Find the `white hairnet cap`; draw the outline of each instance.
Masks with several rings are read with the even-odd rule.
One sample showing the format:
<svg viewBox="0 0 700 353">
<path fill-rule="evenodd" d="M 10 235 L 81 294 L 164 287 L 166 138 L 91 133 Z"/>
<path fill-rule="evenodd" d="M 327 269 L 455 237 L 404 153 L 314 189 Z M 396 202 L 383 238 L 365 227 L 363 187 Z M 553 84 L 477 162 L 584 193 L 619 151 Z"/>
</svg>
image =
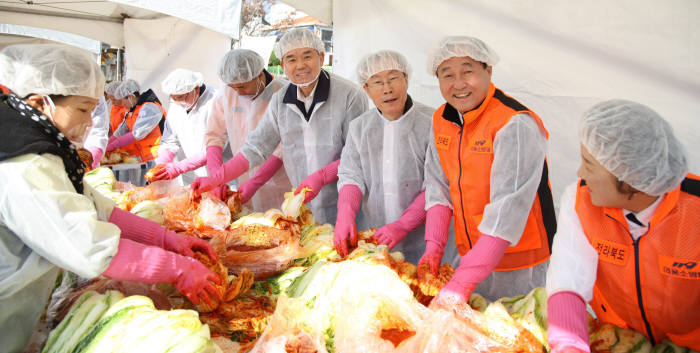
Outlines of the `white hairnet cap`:
<svg viewBox="0 0 700 353">
<path fill-rule="evenodd" d="M 671 126 L 657 113 L 645 105 L 625 100 L 610 100 L 598 104 L 589 109 L 583 116 L 580 132 L 581 142 L 594 158 L 616 177 L 634 188 L 650 195 L 658 196 L 677 188 L 688 172 L 687 158 L 684 149 L 673 133 Z"/>
<path fill-rule="evenodd" d="M 221 80 L 227 84 L 236 84 L 251 81 L 261 73 L 265 66 L 265 61 L 256 51 L 245 49 L 234 49 L 225 54 L 219 64 L 218 74 Z"/>
<path fill-rule="evenodd" d="M 383 50 L 365 56 L 360 61 L 357 67 L 357 76 L 360 84 L 364 84 L 368 81 L 370 77 L 380 72 L 390 70 L 397 70 L 403 72 L 409 77 L 411 76 L 411 68 L 408 62 L 404 56 L 397 52 L 389 50 Z"/>
<path fill-rule="evenodd" d="M 132 94 L 136 92 L 140 92 L 140 85 L 135 80 L 131 79 L 127 79 L 120 84 L 116 90 L 114 95 L 116 99 L 123 99 Z"/>
<path fill-rule="evenodd" d="M 428 57 L 427 66 L 428 74 L 435 76 L 438 68 L 442 62 L 453 57 L 469 57 L 476 61 L 485 63 L 489 66 L 493 66 L 497 64 L 499 60 L 498 55 L 484 42 L 477 38 L 465 36 L 452 36 L 443 38 L 437 46 Z"/>
<path fill-rule="evenodd" d="M 292 50 L 300 48 L 310 48 L 316 50 L 319 54 L 325 52 L 324 48 L 325 48 L 324 44 L 319 37 L 315 35 L 308 28 L 295 28 L 286 32 L 276 44 L 274 48 L 275 56 L 281 60 L 282 60 L 286 53 Z"/>
<path fill-rule="evenodd" d="M 161 85 L 162 91 L 169 95 L 179 95 L 191 92 L 197 87 L 202 85 L 204 82 L 204 76 L 200 73 L 185 69 L 179 68 L 173 71 L 163 80 Z"/>
<path fill-rule="evenodd" d="M 117 88 L 121 85 L 121 81 L 112 81 L 114 82 L 107 83 L 104 88 L 104 92 L 113 96 L 115 95 Z"/>
<path fill-rule="evenodd" d="M 66 45 L 52 44 L 22 44 L 5 47 L 0 53 L 0 81 L 22 98 L 32 93 L 44 95 L 84 96 L 99 99 L 103 94 L 104 83 L 105 79 L 100 68 L 91 54 L 84 50 Z"/>
</svg>

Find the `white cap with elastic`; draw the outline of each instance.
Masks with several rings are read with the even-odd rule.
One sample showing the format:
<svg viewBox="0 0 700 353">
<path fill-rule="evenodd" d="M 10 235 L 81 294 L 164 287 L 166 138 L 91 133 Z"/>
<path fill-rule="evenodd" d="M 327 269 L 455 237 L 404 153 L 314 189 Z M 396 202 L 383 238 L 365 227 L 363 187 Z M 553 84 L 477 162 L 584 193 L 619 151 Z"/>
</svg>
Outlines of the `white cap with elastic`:
<svg viewBox="0 0 700 353">
<path fill-rule="evenodd" d="M 469 57 L 476 61 L 485 63 L 488 66 L 494 66 L 498 63 L 499 59 L 498 55 L 484 42 L 477 38 L 466 36 L 452 36 L 443 38 L 429 56 L 427 62 L 428 75 L 436 76 L 437 69 L 444 61 L 454 57 Z"/>
<path fill-rule="evenodd" d="M 594 105 L 583 116 L 579 133 L 581 142 L 596 160 L 618 179 L 643 192 L 655 196 L 661 195 L 676 188 L 685 177 L 688 171 L 687 157 L 684 148 L 675 136 L 671 127 L 658 113 L 646 106 L 635 102 L 624 100 L 610 100 Z"/>
<path fill-rule="evenodd" d="M 22 44 L 9 46 L 0 51 L 0 81 L 21 97 L 25 97 L 31 93 L 45 95 L 84 96 L 99 99 L 104 93 L 104 76 L 99 66 L 91 54 L 84 50 L 66 45 L 54 44 Z"/>
<path fill-rule="evenodd" d="M 401 71 L 410 77 L 412 72 L 410 65 L 404 56 L 397 52 L 389 50 L 382 50 L 365 56 L 360 61 L 357 67 L 357 75 L 359 83 L 362 85 L 368 81 L 370 77 L 382 71 L 393 70 Z"/>
<path fill-rule="evenodd" d="M 306 28 L 295 28 L 286 32 L 276 44 L 274 48 L 275 56 L 281 60 L 282 60 L 286 53 L 292 50 L 300 48 L 310 48 L 316 50 L 319 54 L 325 52 L 325 47 L 321 39 L 308 29 Z"/>
</svg>

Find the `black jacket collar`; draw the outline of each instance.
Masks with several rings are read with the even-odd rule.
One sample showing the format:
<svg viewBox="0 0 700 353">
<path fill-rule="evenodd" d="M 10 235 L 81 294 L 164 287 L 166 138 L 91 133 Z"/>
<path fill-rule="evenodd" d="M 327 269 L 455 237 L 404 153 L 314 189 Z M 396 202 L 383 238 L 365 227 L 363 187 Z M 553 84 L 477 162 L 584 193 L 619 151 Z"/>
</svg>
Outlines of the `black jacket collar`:
<svg viewBox="0 0 700 353">
<path fill-rule="evenodd" d="M 283 103 L 288 104 L 295 104 L 304 115 L 305 119 L 308 121 L 317 103 L 326 101 L 329 97 L 330 85 L 330 75 L 322 69 L 318 79 L 317 86 L 315 90 L 313 101 L 308 112 L 306 111 L 304 103 L 297 99 L 297 85 L 290 83 L 283 99 Z"/>
</svg>

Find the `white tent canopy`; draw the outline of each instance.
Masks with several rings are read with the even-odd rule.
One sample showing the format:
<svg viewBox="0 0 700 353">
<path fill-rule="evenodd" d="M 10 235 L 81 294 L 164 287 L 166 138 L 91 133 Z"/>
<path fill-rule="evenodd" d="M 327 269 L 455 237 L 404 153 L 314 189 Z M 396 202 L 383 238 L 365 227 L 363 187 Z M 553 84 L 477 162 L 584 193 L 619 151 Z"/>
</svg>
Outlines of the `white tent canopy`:
<svg viewBox="0 0 700 353">
<path fill-rule="evenodd" d="M 3 1 L 0 5 L 0 17 L 3 23 L 36 27 L 76 34 L 104 42 L 116 47 L 124 47 L 123 23 L 125 19 L 156 19 L 170 16 L 181 18 L 232 38 L 239 38 L 240 8 L 241 0 L 204 1 L 172 0 L 118 0 L 104 1 L 76 0 L 68 2 L 42 1 L 17 1 Z"/>
<path fill-rule="evenodd" d="M 202 72 L 208 85 L 221 86 L 216 71 L 219 60 L 230 48 L 231 38 L 239 38 L 240 8 L 242 0 L 193 1 L 185 0 L 114 0 L 108 1 L 76 0 L 68 2 L 59 2 L 46 0 L 24 1 L 3 1 L 0 7 L 0 22 L 7 25 L 20 25 L 31 30 L 15 33 L 17 27 L 4 26 L 13 30 L 4 32 L 15 36 L 4 41 L 17 42 L 16 35 L 43 37 L 36 31 L 32 33 L 31 27 L 62 32 L 49 39 L 77 45 L 68 41 L 59 39 L 76 35 L 107 43 L 114 47 L 124 47 L 126 55 L 126 77 L 137 80 L 143 89 L 152 88 L 167 107 L 169 98 L 160 91 L 160 83 L 174 68 L 185 68 Z"/>
</svg>

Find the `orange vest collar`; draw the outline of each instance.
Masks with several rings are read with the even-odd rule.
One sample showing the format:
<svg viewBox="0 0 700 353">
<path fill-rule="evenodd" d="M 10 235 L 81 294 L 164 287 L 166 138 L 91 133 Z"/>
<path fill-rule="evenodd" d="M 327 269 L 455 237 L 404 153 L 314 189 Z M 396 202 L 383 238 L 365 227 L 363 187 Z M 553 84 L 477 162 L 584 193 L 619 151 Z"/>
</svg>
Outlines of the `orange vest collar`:
<svg viewBox="0 0 700 353">
<path fill-rule="evenodd" d="M 462 124 L 465 126 L 471 123 L 479 118 L 487 107 L 490 100 L 494 95 L 496 89 L 492 81 L 489 85 L 489 89 L 485 98 L 483 102 L 477 108 L 462 114 L 464 123 Z"/>
</svg>

